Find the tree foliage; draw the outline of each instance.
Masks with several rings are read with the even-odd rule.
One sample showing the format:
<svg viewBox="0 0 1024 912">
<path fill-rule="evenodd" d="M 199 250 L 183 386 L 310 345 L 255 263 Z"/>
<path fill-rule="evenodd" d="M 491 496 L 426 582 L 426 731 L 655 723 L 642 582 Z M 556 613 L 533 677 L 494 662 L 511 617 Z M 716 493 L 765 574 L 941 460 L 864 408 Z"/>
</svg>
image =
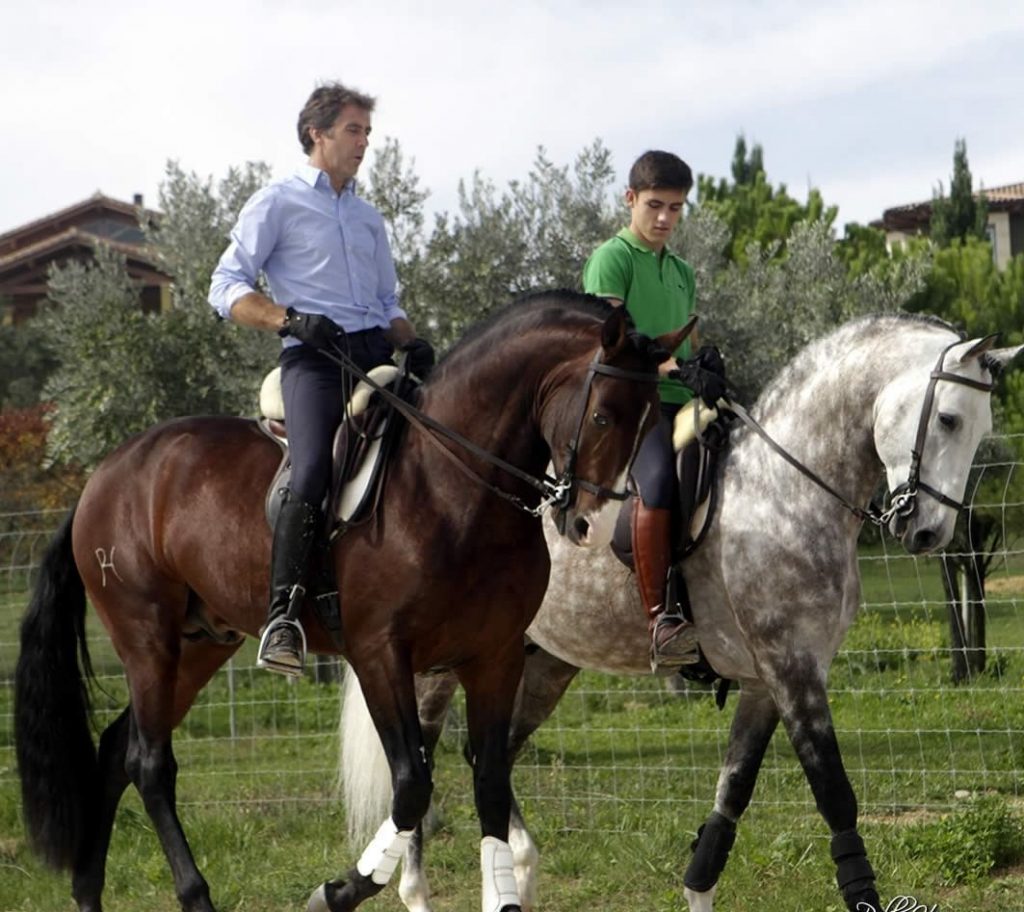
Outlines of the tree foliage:
<svg viewBox="0 0 1024 912">
<path fill-rule="evenodd" d="M 37 404 L 45 381 L 58 362 L 41 327 L 30 322 L 20 326 L 8 325 L 0 326 L 0 409 L 25 409 Z"/>
<path fill-rule="evenodd" d="M 944 195 L 941 182 L 933 199 L 930 226 L 930 237 L 937 246 L 944 247 L 958 241 L 966 241 L 973 238 L 982 240 L 987 237 L 987 204 L 985 199 L 976 197 L 973 188 L 973 180 L 968 161 L 965 139 L 958 139 L 955 144 L 949 196 Z"/>
<path fill-rule="evenodd" d="M 405 265 L 403 301 L 418 326 L 443 348 L 451 344 L 473 323 L 520 294 L 541 288 L 579 287 L 583 264 L 591 251 L 621 226 L 624 216 L 608 199 L 614 174 L 608 150 L 597 140 L 579 154 L 571 166 L 557 166 L 549 160 L 543 148 L 538 149 L 531 172 L 524 181 L 511 181 L 502 192 L 479 172 L 459 184 L 457 211 L 438 214 L 413 269 Z"/>
<path fill-rule="evenodd" d="M 54 271 L 51 293 L 57 307 L 45 323 L 63 363 L 49 390 L 60 406 L 54 420 L 52 455 L 90 464 L 129 433 L 176 413 L 250 412 L 260 374 L 272 362 L 277 342 L 270 336 L 214 320 L 206 301 L 209 277 L 243 201 L 269 177 L 264 165 L 250 163 L 215 185 L 170 163 L 161 193 L 162 219 L 145 227 L 162 266 L 174 277 L 172 306 L 167 313 L 145 316 L 137 306 L 137 292 L 124 273 L 123 261 L 104 251 L 91 267 L 77 266 Z M 921 245 L 890 255 L 878 231 L 853 226 L 837 245 L 831 225 L 836 214 L 813 189 L 803 204 L 768 183 L 760 145 L 749 150 L 739 137 L 729 182 L 701 178 L 701 203 L 682 220 L 673 244 L 695 267 L 704 338 L 723 347 L 736 385 L 748 402 L 804 344 L 849 317 L 897 309 L 922 288 L 932 261 Z M 426 219 L 427 194 L 397 141 L 388 139 L 369 167 L 367 196 L 385 217 L 400 279 L 402 302 L 421 332 L 444 349 L 472 323 L 521 293 L 548 287 L 579 287 L 583 263 L 592 250 L 626 223 L 629 214 L 613 195 L 614 172 L 609 151 L 596 140 L 568 164 L 556 164 L 540 147 L 528 176 L 499 188 L 479 172 L 459 184 L 458 207 Z M 930 279 L 947 312 L 959 308 L 966 323 L 981 296 L 1004 302 L 989 315 L 993 324 L 1020 317 L 1012 305 L 1013 285 L 974 261 L 971 244 L 941 250 L 943 276 L 956 273 L 952 261 L 965 256 L 954 293 L 936 278 Z M 103 364 L 95 364 L 94 351 L 104 351 Z"/>
<path fill-rule="evenodd" d="M 39 321 L 61 363 L 46 384 L 45 397 L 55 403 L 48 448 L 50 461 L 90 467 L 129 436 L 163 419 L 186 414 L 252 413 L 260 375 L 274 362 L 275 340 L 217 320 L 206 301 L 211 272 L 226 243 L 228 231 L 245 199 L 266 180 L 267 168 L 257 164 L 230 173 L 214 192 L 211 184 L 169 163 L 161 193 L 162 219 L 143 225 L 159 263 L 173 277 L 172 306 L 166 312 L 150 314 L 141 312 L 138 284 L 129 278 L 124 255 L 100 245 L 92 262 L 73 262 L 50 269 L 49 306 Z"/>
<path fill-rule="evenodd" d="M 759 255 L 770 249 L 773 257 L 784 258 L 787 252 L 787 242 L 795 226 L 800 222 L 819 221 L 831 226 L 838 211 L 834 206 L 826 207 L 819 191 L 815 187 L 809 190 L 807 202 L 803 204 L 791 197 L 783 183 L 776 190 L 769 181 L 766 174 L 762 147 L 756 143 L 748 154 L 745 139 L 741 134 L 737 139 L 732 166 L 732 182 L 702 174 L 698 176 L 697 189 L 701 207 L 709 209 L 721 218 L 729 229 L 724 255 L 731 261 L 745 265 L 752 253 Z"/>
<path fill-rule="evenodd" d="M 731 379 L 742 400 L 751 403 L 765 385 L 800 349 L 845 321 L 862 315 L 895 311 L 922 285 L 926 266 L 922 259 L 907 259 L 901 269 L 851 276 L 838 252 L 831 227 L 823 220 L 800 221 L 793 226 L 788 239 L 788 256 L 779 258 L 776 242 L 764 248 L 753 240 L 748 246 L 743 264 L 729 260 L 719 269 L 703 260 L 712 245 L 705 243 L 703 252 L 691 248 L 693 235 L 716 238 L 729 234 L 724 224 L 714 225 L 715 214 L 702 213 L 703 226 L 683 237 L 683 252 L 695 262 L 698 273 L 698 311 L 703 314 L 702 337 L 719 345 L 725 355 Z"/>
<path fill-rule="evenodd" d="M 79 473 L 63 471 L 57 472 L 44 465 L 48 433 L 48 418 L 53 406 L 47 403 L 37 403 L 27 407 L 8 407 L 0 412 L 0 513 L 63 507 L 73 499 L 82 481 Z"/>
</svg>

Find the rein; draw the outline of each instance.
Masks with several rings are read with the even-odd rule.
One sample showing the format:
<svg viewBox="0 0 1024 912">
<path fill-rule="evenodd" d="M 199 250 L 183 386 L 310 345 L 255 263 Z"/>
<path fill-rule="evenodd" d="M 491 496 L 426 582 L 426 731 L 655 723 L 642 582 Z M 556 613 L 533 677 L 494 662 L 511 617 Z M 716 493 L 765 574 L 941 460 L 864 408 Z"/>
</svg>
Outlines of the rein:
<svg viewBox="0 0 1024 912">
<path fill-rule="evenodd" d="M 568 448 L 566 466 L 556 478 L 546 475 L 537 478 L 484 449 L 459 433 L 437 421 L 375 381 L 336 345 L 334 353 L 321 349 L 323 355 L 354 375 L 377 393 L 413 425 L 424 431 L 427 439 L 464 474 L 488 490 L 532 516 L 539 517 L 550 507 L 564 510 L 573 503 L 578 488 L 595 495 L 621 501 L 629 496 L 627 491 L 617 491 L 577 477 L 575 471 L 579 444 L 595 373 L 635 382 L 657 383 L 658 375 L 627 370 L 599 362 L 599 351 L 588 366 L 580 414 L 575 433 Z M 521 498 L 491 483 L 475 471 L 439 440 L 439 436 L 456 443 L 478 458 L 504 471 L 537 490 L 541 499 L 533 508 Z M 630 464 L 637 451 L 649 408 L 648 403 L 641 418 L 630 457 Z"/>
<path fill-rule="evenodd" d="M 964 505 L 920 480 L 922 456 L 936 388 L 939 381 L 951 382 L 990 393 L 994 387 L 994 382 L 978 381 L 942 370 L 944 359 L 949 350 L 961 340 L 957 340 L 943 349 L 930 375 L 919 418 L 915 441 L 911 453 L 911 465 L 907 481 L 897 486 L 891 493 L 888 509 L 882 510 L 873 503 L 864 508 L 855 505 L 782 447 L 764 429 L 744 408 L 732 402 L 728 407 L 746 425 L 765 441 L 778 455 L 829 494 L 861 521 L 869 521 L 879 527 L 886 527 L 896 516 L 905 517 L 913 513 L 919 491 L 960 512 Z"/>
</svg>

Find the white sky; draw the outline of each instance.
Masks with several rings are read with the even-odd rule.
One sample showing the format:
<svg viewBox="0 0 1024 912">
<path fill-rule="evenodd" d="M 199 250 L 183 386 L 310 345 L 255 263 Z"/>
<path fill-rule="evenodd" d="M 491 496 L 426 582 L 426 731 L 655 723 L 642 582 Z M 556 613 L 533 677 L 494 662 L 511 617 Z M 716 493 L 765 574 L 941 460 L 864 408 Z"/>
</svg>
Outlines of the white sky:
<svg viewBox="0 0 1024 912">
<path fill-rule="evenodd" d="M 468 0 L 368 0 L 208 1 L 0 0 L 0 233 L 100 191 L 128 201 L 138 191 L 153 206 L 168 158 L 203 176 L 222 177 L 230 166 L 263 159 L 282 177 L 303 160 L 295 134 L 296 115 L 316 82 L 335 78 L 378 97 L 374 135 L 397 137 L 437 210 L 454 209 L 457 182 L 478 170 L 499 185 L 526 176 L 539 144 L 562 165 L 598 136 L 611 148 L 621 185 L 633 157 L 650 147 L 678 152 L 698 172 L 727 177 L 737 134 L 763 145 L 768 178 L 802 200 L 812 185 L 840 209 L 838 223 L 876 219 L 887 206 L 928 199 L 939 180 L 948 184 L 955 139 L 965 137 L 974 180 L 988 186 L 1024 181 L 1024 3 L 1019 0 L 839 0 L 736 0 L 623 2 L 619 0 L 517 0 L 499 7 Z"/>
</svg>

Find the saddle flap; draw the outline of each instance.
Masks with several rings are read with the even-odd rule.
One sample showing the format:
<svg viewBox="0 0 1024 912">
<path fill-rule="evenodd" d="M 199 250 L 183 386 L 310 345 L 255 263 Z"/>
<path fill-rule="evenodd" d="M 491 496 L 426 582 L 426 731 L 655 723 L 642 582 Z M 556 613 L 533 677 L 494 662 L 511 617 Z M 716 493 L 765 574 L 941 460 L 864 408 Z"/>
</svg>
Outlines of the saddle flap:
<svg viewBox="0 0 1024 912">
<path fill-rule="evenodd" d="M 673 444 L 678 497 L 673 508 L 674 549 L 683 557 L 689 555 L 702 541 L 713 515 L 713 498 L 718 455 L 728 436 L 727 416 L 718 409 L 711 409 L 693 400 L 678 411 L 673 427 Z M 633 569 L 632 540 L 632 498 L 628 498 L 621 507 L 613 535 L 612 550 L 623 564 Z"/>
<path fill-rule="evenodd" d="M 375 389 L 368 382 L 360 381 L 356 386 L 334 438 L 329 504 L 331 515 L 343 524 L 350 523 L 359 516 L 366 506 L 380 476 L 387 449 L 383 445 L 388 426 L 389 409 L 369 409 Z M 287 446 L 284 402 L 281 387 L 281 367 L 276 367 L 264 377 L 260 392 L 261 429 L 283 446 Z M 290 464 L 286 450 L 267 494 L 266 510 L 268 521 L 273 527 L 290 474 Z M 384 364 L 371 369 L 368 374 L 375 384 L 382 387 L 393 384 L 402 372 L 395 364 Z M 355 432 L 353 427 L 357 418 L 363 418 Z"/>
</svg>

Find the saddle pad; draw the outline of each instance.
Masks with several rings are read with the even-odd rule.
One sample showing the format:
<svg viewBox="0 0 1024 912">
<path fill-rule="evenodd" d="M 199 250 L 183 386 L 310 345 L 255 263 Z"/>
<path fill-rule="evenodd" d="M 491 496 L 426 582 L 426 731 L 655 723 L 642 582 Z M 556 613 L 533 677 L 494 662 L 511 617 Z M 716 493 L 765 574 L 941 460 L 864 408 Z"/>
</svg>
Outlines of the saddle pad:
<svg viewBox="0 0 1024 912">
<path fill-rule="evenodd" d="M 681 452 L 688 443 L 697 439 L 698 435 L 704 433 L 708 426 L 718 418 L 719 413 L 718 409 L 709 408 L 702 401 L 698 410 L 698 399 L 694 398 L 679 410 L 674 421 L 673 432 L 673 448 L 676 453 Z M 718 404 L 723 404 L 721 399 Z"/>
<path fill-rule="evenodd" d="M 279 365 L 267 374 L 262 383 L 259 396 L 260 415 L 268 419 L 278 421 L 285 421 L 285 410 L 281 384 L 281 369 Z M 364 412 L 374 391 L 365 381 L 360 381 L 357 385 L 347 408 L 347 416 L 354 417 Z M 394 364 L 384 364 L 373 368 L 367 372 L 370 378 L 381 387 L 392 384 L 400 369 Z"/>
</svg>

